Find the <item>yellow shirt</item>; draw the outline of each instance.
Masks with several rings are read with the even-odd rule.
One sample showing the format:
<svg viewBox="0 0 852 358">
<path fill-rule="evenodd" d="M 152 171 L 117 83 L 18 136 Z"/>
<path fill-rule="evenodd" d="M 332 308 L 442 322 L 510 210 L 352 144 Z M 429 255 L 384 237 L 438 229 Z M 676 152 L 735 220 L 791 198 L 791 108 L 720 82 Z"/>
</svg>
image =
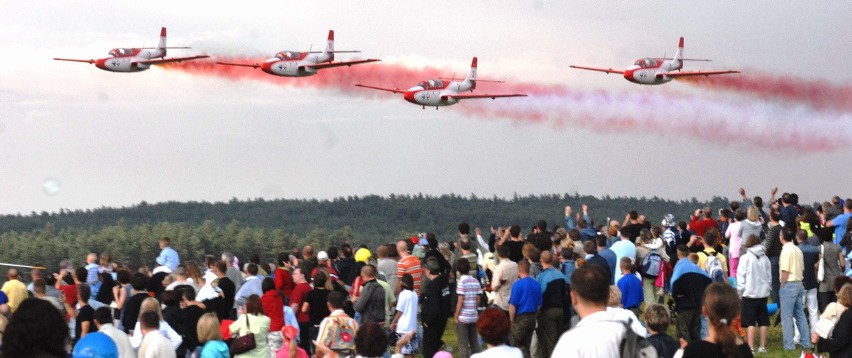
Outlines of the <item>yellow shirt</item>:
<svg viewBox="0 0 852 358">
<path fill-rule="evenodd" d="M 698 253 L 698 262 L 697 264 L 701 269 L 706 271 L 707 254 L 704 253 L 706 252 L 712 255 L 716 255 L 720 262 L 722 266 L 722 270 L 724 271 L 725 276 L 727 276 L 728 270 L 727 260 L 724 255 L 717 255 L 714 248 L 706 248 Z"/>
<path fill-rule="evenodd" d="M 4 283 L 1 290 L 6 294 L 9 300 L 8 304 L 12 312 L 16 311 L 20 303 L 28 297 L 28 292 L 25 285 L 19 280 L 9 280 Z"/>
<path fill-rule="evenodd" d="M 791 242 L 783 244 L 779 260 L 779 266 L 781 271 L 787 271 L 788 275 L 787 282 L 803 281 L 803 273 L 804 263 L 802 251 L 797 246 Z"/>
</svg>

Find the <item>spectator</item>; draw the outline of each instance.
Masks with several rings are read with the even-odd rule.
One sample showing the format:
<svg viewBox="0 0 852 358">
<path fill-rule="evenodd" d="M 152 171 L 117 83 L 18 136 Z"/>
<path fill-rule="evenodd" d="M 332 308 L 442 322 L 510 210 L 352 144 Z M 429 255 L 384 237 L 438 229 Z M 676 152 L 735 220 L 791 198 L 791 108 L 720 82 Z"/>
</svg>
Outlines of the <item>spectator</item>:
<svg viewBox="0 0 852 358">
<path fill-rule="evenodd" d="M 538 339 L 538 346 L 542 357 L 549 357 L 559 337 L 568 328 L 570 317 L 570 304 L 568 296 L 568 279 L 558 270 L 553 267 L 553 256 L 549 250 L 541 253 L 540 261 L 544 270 L 535 278 L 541 287 L 543 296 L 541 307 L 537 319 L 537 327 L 536 332 Z"/>
<path fill-rule="evenodd" d="M 734 213 L 734 219 L 735 221 L 729 224 L 724 232 L 724 236 L 729 240 L 729 259 L 730 277 L 736 277 L 742 244 L 743 244 L 744 238 L 740 236 L 742 232 L 742 225 L 746 218 L 746 214 L 745 211 L 740 209 Z"/>
<path fill-rule="evenodd" d="M 467 222 L 463 222 L 458 225 L 458 229 L 459 241 L 466 239 L 470 242 L 471 245 L 469 250 L 475 254 L 480 250 L 479 246 L 478 241 L 470 236 L 470 226 Z M 456 256 L 460 255 L 460 248 L 457 247 L 455 252 Z M 397 246 L 398 251 L 400 246 Z M 399 255 L 402 255 L 401 250 Z"/>
<path fill-rule="evenodd" d="M 176 357 L 175 349 L 168 339 L 162 333 L 160 328 L 161 318 L 153 311 L 145 311 L 140 313 L 138 325 L 135 331 L 139 331 L 141 336 L 145 336 L 141 340 L 138 351 L 139 358 L 172 358 Z"/>
<path fill-rule="evenodd" d="M 689 225 L 689 229 L 693 232 L 699 237 L 703 237 L 707 229 L 712 227 L 718 229 L 718 225 L 716 221 L 712 218 L 712 212 L 710 207 L 706 207 L 702 209 L 696 209 L 694 214 L 691 218 Z"/>
<path fill-rule="evenodd" d="M 140 307 L 139 318 L 133 327 L 133 332 L 130 338 L 131 345 L 135 348 L 139 348 L 145 342 L 143 337 L 147 329 L 140 327 L 143 323 L 142 315 L 148 312 L 153 312 L 159 321 L 156 326 L 148 325 L 149 330 L 155 327 L 160 331 L 160 335 L 169 341 L 173 352 L 177 350 L 181 346 L 183 339 L 164 319 L 162 313 L 159 301 L 153 297 L 149 297 L 144 299 Z M 143 356 L 140 348 L 140 357 Z"/>
<path fill-rule="evenodd" d="M 166 291 L 161 294 L 162 310 L 163 319 L 183 340 L 187 335 L 187 318 L 181 308 L 182 295 L 180 291 Z M 187 343 L 184 339 L 176 350 L 176 354 L 181 357 L 186 355 L 187 349 Z M 187 290 L 191 290 L 191 288 L 187 288 Z"/>
<path fill-rule="evenodd" d="M 665 250 L 665 244 L 661 236 L 662 232 L 659 227 L 652 227 L 651 231 L 645 228 L 641 229 L 640 234 L 636 244 L 636 267 L 644 268 L 645 258 L 652 254 L 658 255 L 662 262 L 669 261 L 669 257 Z M 643 292 L 644 302 L 646 306 L 657 302 L 657 292 L 656 285 L 657 277 L 647 273 L 643 270 L 639 270 L 641 278 Z"/>
<path fill-rule="evenodd" d="M 824 272 L 824 276 L 823 280 L 819 282 L 818 295 L 818 306 L 820 312 L 824 312 L 829 303 L 833 302 L 837 299 L 832 285 L 836 278 L 844 276 L 845 260 L 841 247 L 834 243 L 830 235 L 822 238 L 822 243 L 820 248 Z"/>
<path fill-rule="evenodd" d="M 270 326 L 267 341 L 270 352 L 276 352 L 283 346 L 283 339 L 281 331 L 284 325 L 284 303 L 282 299 L 280 291 L 276 290 L 273 278 L 265 277 L 262 282 L 263 295 L 261 298 L 262 309 L 265 314 L 270 320 Z"/>
<path fill-rule="evenodd" d="M 2 349 L 2 357 L 48 357 L 63 358 L 67 356 L 66 347 L 66 342 L 69 338 L 68 328 L 62 316 L 46 301 L 38 299 L 25 299 L 20 304 L 14 315 L 10 318 L 3 334 Z"/>
<path fill-rule="evenodd" d="M 698 266 L 710 275 L 710 278 L 717 282 L 722 281 L 726 281 L 725 277 L 728 270 L 727 260 L 724 255 L 719 252 L 716 247 L 719 244 L 720 234 L 719 230 L 713 227 L 707 229 L 704 236 L 700 238 L 700 241 L 704 247 L 701 251 L 697 253 L 698 257 Z M 707 267 L 708 256 L 715 256 L 718 260 L 721 267 L 721 272 L 719 274 L 720 278 L 714 278 L 713 267 Z"/>
<path fill-rule="evenodd" d="M 377 268 L 380 273 L 386 277 L 386 281 L 393 290 L 395 290 L 397 286 L 397 261 L 389 257 L 389 249 L 387 245 L 380 245 L 376 250 L 378 259 L 377 262 Z M 444 257 L 441 255 L 437 255 L 439 256 Z"/>
<path fill-rule="evenodd" d="M 292 267 L 289 254 L 282 252 L 280 252 L 277 257 L 277 267 L 274 272 L 274 277 L 275 289 L 281 292 L 285 297 L 289 297 L 293 290 L 294 284 L 291 272 Z"/>
<path fill-rule="evenodd" d="M 657 304 L 651 304 L 645 308 L 645 323 L 650 334 L 648 340 L 656 349 L 658 357 L 663 358 L 672 358 L 676 352 L 680 347 L 680 343 L 666 333 L 671 321 L 668 310 L 663 305 Z"/>
<path fill-rule="evenodd" d="M 240 316 L 228 327 L 232 337 L 238 337 L 243 336 L 249 333 L 254 333 L 256 347 L 248 352 L 234 356 L 237 357 L 247 357 L 265 358 L 270 356 L 268 345 L 266 339 L 270 325 L 270 319 L 264 315 L 259 295 L 252 295 L 248 297 L 245 306 L 240 306 L 239 310 Z"/>
<path fill-rule="evenodd" d="M 688 343 L 684 349 L 683 358 L 700 357 L 753 357 L 749 347 L 738 337 L 731 324 L 739 311 L 740 303 L 735 289 L 726 283 L 713 283 L 704 291 L 703 310 L 708 320 L 708 336 L 703 340 L 694 340 Z"/>
<path fill-rule="evenodd" d="M 375 322 L 384 325 L 386 317 L 384 310 L 386 298 L 384 290 L 376 280 L 376 268 L 370 264 L 361 268 L 361 278 L 364 282 L 358 296 L 353 297 L 354 310 L 360 314 L 361 323 Z"/>
<path fill-rule="evenodd" d="M 224 273 L 230 281 L 234 284 L 235 290 L 241 287 L 243 283 L 244 279 L 239 269 L 235 268 L 235 260 L 236 258 L 233 253 L 228 252 L 224 252 L 221 256 L 221 260 L 225 262 L 225 271 Z M 222 317 L 227 317 L 231 315 L 229 315 Z"/>
<path fill-rule="evenodd" d="M 336 269 L 339 274 L 341 279 L 346 286 L 351 286 L 360 273 L 355 266 L 354 254 L 351 246 L 347 243 L 340 244 L 340 253 L 342 258 L 337 261 Z"/>
<path fill-rule="evenodd" d="M 817 293 L 819 284 L 817 280 L 816 267 L 820 258 L 820 251 L 818 247 L 809 243 L 807 233 L 800 229 L 796 234 L 796 239 L 798 246 L 802 253 L 803 261 L 803 277 L 802 282 L 804 290 L 804 306 L 808 314 L 808 321 L 811 332 L 815 326 L 818 319 L 818 310 Z"/>
<path fill-rule="evenodd" d="M 512 289 L 509 301 L 509 316 L 512 323 L 511 328 L 511 337 L 510 342 L 513 346 L 522 348 L 522 353 L 525 358 L 531 358 L 530 347 L 536 323 L 536 316 L 542 301 L 542 294 L 541 287 L 534 279 L 529 276 L 530 267 L 530 263 L 524 260 L 518 263 L 518 267 L 519 279 L 512 285 Z"/>
<path fill-rule="evenodd" d="M 477 331 L 482 338 L 487 347 L 486 351 L 472 355 L 472 358 L 520 358 L 523 356 L 521 350 L 515 347 L 507 346 L 506 342 L 509 336 L 510 332 L 511 323 L 505 313 L 496 308 L 488 308 L 480 314 L 477 324 Z"/>
<path fill-rule="evenodd" d="M 214 297 L 203 301 L 209 310 L 217 313 L 217 316 L 225 319 L 231 317 L 231 311 L 234 304 L 234 299 L 236 291 L 236 284 L 226 274 L 231 267 L 227 265 L 227 261 L 217 261 L 213 266 L 213 273 L 216 277 L 210 284 L 215 293 Z"/>
<path fill-rule="evenodd" d="M 614 277 L 615 277 L 614 273 L 616 272 L 617 256 L 611 249 L 607 247 L 607 239 L 605 235 L 599 235 L 594 238 L 598 255 L 606 260 L 608 268 L 609 275 L 611 278 L 611 284 L 615 284 Z"/>
<path fill-rule="evenodd" d="M 183 338 L 183 344 L 186 348 L 188 352 L 193 352 L 200 344 L 198 339 L 196 327 L 199 320 L 205 314 L 204 310 L 197 305 L 191 304 L 196 298 L 195 291 L 191 289 L 181 289 L 179 290 L 182 309 L 181 312 L 185 320 L 185 334 Z"/>
<path fill-rule="evenodd" d="M 638 334 L 643 337 L 647 337 L 648 335 L 645 327 L 634 312 L 624 309 L 621 302 L 622 300 L 622 296 L 621 292 L 617 286 L 611 284 L 610 289 L 610 294 L 606 309 L 608 311 L 627 318 L 630 322 L 631 328 Z"/>
<path fill-rule="evenodd" d="M 290 306 L 296 315 L 300 334 L 299 346 L 306 351 L 310 352 L 310 341 L 311 337 L 310 326 L 310 315 L 301 309 L 304 302 L 306 301 L 307 295 L 312 289 L 310 285 L 307 281 L 302 267 L 296 267 L 293 271 L 293 278 L 295 285 L 292 293 L 289 299 Z"/>
<path fill-rule="evenodd" d="M 64 303 L 58 298 L 50 296 L 46 294 L 46 288 L 47 286 L 44 279 L 38 278 L 34 283 L 34 293 L 33 297 L 45 300 L 51 303 L 55 307 L 62 313 L 65 313 Z"/>
<path fill-rule="evenodd" d="M 354 341 L 355 337 L 343 337 L 333 334 L 339 331 L 332 329 L 336 325 L 340 331 L 345 327 L 349 327 L 353 332 L 357 332 L 358 328 L 358 323 L 343 311 L 343 305 L 345 294 L 338 291 L 327 294 L 327 310 L 331 312 L 319 324 L 319 329 L 316 341 L 326 346 L 332 351 L 332 355 L 323 357 L 318 349 L 317 354 L 317 358 L 333 358 L 349 356 L 353 354 L 355 345 Z M 331 349 L 336 346 L 341 347 L 351 347 L 354 349 Z"/>
<path fill-rule="evenodd" d="M 214 313 L 205 313 L 198 321 L 196 328 L 199 343 L 203 344 L 200 353 L 200 358 L 230 358 L 230 354 L 228 346 L 222 339 L 219 320 Z"/>
<path fill-rule="evenodd" d="M 396 334 L 398 339 L 413 331 L 417 332 L 418 297 L 414 291 L 414 282 L 412 276 L 407 273 L 400 278 L 400 282 L 402 289 L 397 300 L 396 311 L 390 327 Z M 413 356 L 419 348 L 417 344 L 416 332 L 414 336 L 406 346 L 402 348 L 402 353 L 406 356 Z"/>
<path fill-rule="evenodd" d="M 584 256 L 579 256 L 585 258 L 586 263 L 598 266 L 599 267 L 611 276 L 609 264 L 606 259 L 598 254 L 597 251 L 598 248 L 593 240 L 582 243 Z"/>
<path fill-rule="evenodd" d="M 620 346 L 629 318 L 619 311 L 607 311 L 607 303 L 610 295 L 609 278 L 602 269 L 592 265 L 585 265 L 574 271 L 571 278 L 572 288 L 570 295 L 573 306 L 581 319 L 574 328 L 565 333 L 561 336 L 550 357 L 615 357 L 620 356 Z"/>
<path fill-rule="evenodd" d="M 698 340 L 702 338 L 700 333 L 701 327 L 700 319 L 702 314 L 701 309 L 702 296 L 705 289 L 712 282 L 706 272 L 689 259 L 689 249 L 684 245 L 679 245 L 677 249 L 678 260 L 671 277 L 672 295 L 676 317 L 676 330 L 678 338 L 688 341 Z"/>
<path fill-rule="evenodd" d="M 491 282 L 491 288 L 495 293 L 494 304 L 506 313 L 509 309 L 509 301 L 512 286 L 518 278 L 518 264 L 508 258 L 509 252 L 509 246 L 502 245 L 497 248 L 497 255 L 499 259 L 499 264 L 494 268 L 493 275 Z"/>
<path fill-rule="evenodd" d="M 781 287 L 779 293 L 781 298 L 780 305 L 784 350 L 794 350 L 793 318 L 795 318 L 802 346 L 809 348 L 811 345 L 807 338 L 808 334 L 807 321 L 804 314 L 804 287 L 802 281 L 804 277 L 804 261 L 802 251 L 793 243 L 794 235 L 792 230 L 786 227 L 781 230 L 780 240 L 783 245 L 779 262 Z"/>
<path fill-rule="evenodd" d="M 313 289 L 307 293 L 305 300 L 301 306 L 301 311 L 309 315 L 309 322 L 311 329 L 311 340 L 317 339 L 317 331 L 314 327 L 318 327 L 325 317 L 327 317 L 331 312 L 328 306 L 328 296 L 331 291 L 332 286 L 329 278 L 325 272 L 317 272 L 313 282 Z"/>
<path fill-rule="evenodd" d="M 414 281 L 414 292 L 420 292 L 420 287 L 422 271 L 419 259 L 411 254 L 412 244 L 410 240 L 399 240 L 396 245 L 396 248 L 401 257 L 397 265 L 397 271 L 396 273 L 398 280 L 406 273 L 410 274 Z M 399 281 L 395 290 L 396 295 L 402 290 Z"/>
<path fill-rule="evenodd" d="M 634 242 L 640 233 L 641 229 L 645 227 L 639 219 L 639 213 L 635 210 L 631 210 L 626 216 L 620 230 L 622 234 L 626 234 L 630 241 Z"/>
<path fill-rule="evenodd" d="M 769 317 L 767 306 L 767 300 L 770 294 L 771 274 L 771 265 L 758 236 L 751 234 L 746 240 L 745 244 L 746 252 L 741 258 L 740 267 L 736 275 L 737 282 L 736 286 L 739 294 L 742 298 L 741 319 L 742 327 L 747 329 L 747 340 L 751 350 L 755 351 L 754 337 L 756 324 L 760 329 L 760 345 L 757 350 L 758 353 L 766 353 L 766 338 L 768 333 Z"/>
<path fill-rule="evenodd" d="M 178 254 L 170 245 L 170 240 L 168 237 L 164 237 L 159 240 L 159 246 L 161 250 L 160 254 L 156 257 L 156 263 L 168 269 L 166 272 L 171 273 L 178 267 L 179 263 L 179 258 Z"/>
<path fill-rule="evenodd" d="M 444 275 L 448 275 L 451 270 L 451 265 L 441 253 L 438 248 L 438 242 L 436 238 L 434 233 L 427 233 L 426 238 L 428 245 L 428 249 L 425 254 L 423 262 L 427 262 L 429 259 L 434 257 L 435 260 Z M 391 287 L 395 287 L 393 284 Z"/>
<path fill-rule="evenodd" d="M 846 199 L 843 208 L 843 214 L 837 216 L 830 220 L 826 222 L 826 227 L 834 227 L 835 229 L 834 234 L 835 232 L 834 242 L 839 243 L 843 238 L 847 231 L 847 226 L 849 222 L 852 217 L 852 199 Z"/>
<path fill-rule="evenodd" d="M 277 358 L 310 358 L 310 357 L 305 350 L 295 344 L 294 341 L 299 335 L 299 330 L 297 326 L 289 325 L 285 325 L 281 331 L 284 340 L 282 348 L 278 350 L 275 356 Z M 388 350 L 386 346 L 384 350 Z M 384 332 L 381 333 L 384 337 Z"/>
<path fill-rule="evenodd" d="M 457 288 L 456 286 L 457 302 L 454 316 L 456 323 L 456 335 L 459 348 L 459 356 L 462 358 L 469 358 L 471 354 L 479 352 L 479 344 L 476 329 L 477 313 L 477 309 L 482 291 L 479 281 L 469 275 L 470 271 L 470 262 L 464 258 L 459 258 L 456 262 Z"/>
<path fill-rule="evenodd" d="M 770 294 L 770 299 L 774 302 L 780 302 L 779 292 L 780 286 L 780 273 L 779 262 L 782 245 L 780 241 L 780 233 L 782 226 L 780 223 L 780 214 L 776 211 L 771 211 L 769 214 L 769 221 L 768 228 L 764 245 L 766 249 L 766 253 L 770 260 L 772 275 L 772 284 Z"/>
<path fill-rule="evenodd" d="M 77 286 L 77 301 L 75 307 L 65 302 L 65 310 L 71 317 L 75 318 L 75 333 L 73 341 L 74 345 L 83 337 L 90 332 L 93 332 L 95 329 L 93 321 L 94 315 L 94 310 L 88 303 L 91 293 L 90 287 L 86 284 L 81 284 Z"/>
<path fill-rule="evenodd" d="M 123 307 L 124 311 L 122 315 L 122 322 L 123 328 L 126 333 L 136 324 L 142 303 L 146 298 L 150 297 L 145 289 L 147 280 L 144 274 L 136 273 L 131 276 L 129 285 L 132 289 L 129 296 L 124 303 Z"/>
<path fill-rule="evenodd" d="M 630 237 L 629 233 L 623 230 L 620 235 L 620 240 L 612 244 L 610 248 L 616 255 L 616 262 L 621 263 L 622 258 L 626 257 L 630 259 L 631 263 L 635 263 L 636 259 L 636 247 Z M 614 280 L 617 284 L 623 275 L 622 270 L 616 270 Z"/>
<path fill-rule="evenodd" d="M 622 295 L 621 303 L 623 308 L 628 310 L 638 317 L 640 313 L 640 307 L 643 301 L 642 281 L 632 272 L 633 265 L 628 257 L 623 257 L 620 262 L 619 266 L 623 276 L 618 281 L 617 285 Z"/>
<path fill-rule="evenodd" d="M 136 352 L 133 348 L 126 333 L 116 328 L 113 324 L 113 319 L 111 310 L 107 307 L 101 307 L 94 311 L 94 323 L 97 327 L 98 331 L 105 334 L 110 337 L 116 345 L 120 358 L 136 358 Z"/>
<path fill-rule="evenodd" d="M 239 288 L 235 296 L 235 302 L 237 306 L 243 306 L 249 296 L 254 295 L 263 296 L 262 283 L 263 277 L 259 275 L 259 267 L 253 263 L 249 263 L 246 267 L 246 271 L 247 275 L 244 280 L 242 285 Z"/>
<path fill-rule="evenodd" d="M 166 286 L 165 290 L 168 291 L 174 290 L 181 286 L 185 286 L 192 289 L 197 293 L 199 289 L 198 285 L 193 281 L 190 280 L 187 274 L 187 268 L 183 266 L 177 267 L 173 273 L 175 280 L 167 286 Z"/>
<path fill-rule="evenodd" d="M 384 330 L 381 325 L 374 323 L 368 323 L 360 326 L 356 334 L 355 341 L 357 355 L 363 357 L 381 357 L 387 351 L 388 343 L 388 338 Z"/>
<path fill-rule="evenodd" d="M 20 279 L 18 271 L 16 268 L 9 268 L 7 275 L 7 280 L 3 285 L 1 290 L 5 293 L 8 298 L 8 305 L 13 313 L 16 311 L 21 302 L 27 298 L 29 294 L 25 284 Z"/>
<path fill-rule="evenodd" d="M 527 237 L 527 242 L 531 243 L 541 252 L 550 250 L 552 246 L 552 233 L 546 230 L 547 226 L 546 222 L 543 220 L 539 220 L 533 228 L 533 232 Z"/>
<path fill-rule="evenodd" d="M 427 269 L 425 273 L 430 280 L 419 299 L 421 310 L 421 319 L 423 326 L 423 356 L 428 357 L 433 356 L 440 348 L 444 344 L 442 338 L 450 312 L 450 293 L 448 279 L 447 275 L 442 272 L 441 268 L 437 265 L 427 265 Z"/>
</svg>

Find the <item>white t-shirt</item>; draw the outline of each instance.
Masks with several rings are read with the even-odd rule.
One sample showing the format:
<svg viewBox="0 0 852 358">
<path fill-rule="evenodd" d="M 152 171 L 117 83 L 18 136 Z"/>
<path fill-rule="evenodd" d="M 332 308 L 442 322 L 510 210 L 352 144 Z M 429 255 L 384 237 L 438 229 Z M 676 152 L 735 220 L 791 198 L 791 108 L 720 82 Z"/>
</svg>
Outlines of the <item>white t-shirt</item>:
<svg viewBox="0 0 852 358">
<path fill-rule="evenodd" d="M 505 345 L 500 345 L 488 349 L 479 353 L 473 354 L 470 358 L 523 358 L 523 352 L 518 348 Z"/>
<path fill-rule="evenodd" d="M 400 318 L 397 322 L 396 333 L 407 333 L 417 329 L 418 296 L 411 290 L 402 290 L 397 301 L 396 310 L 402 312 Z"/>
</svg>

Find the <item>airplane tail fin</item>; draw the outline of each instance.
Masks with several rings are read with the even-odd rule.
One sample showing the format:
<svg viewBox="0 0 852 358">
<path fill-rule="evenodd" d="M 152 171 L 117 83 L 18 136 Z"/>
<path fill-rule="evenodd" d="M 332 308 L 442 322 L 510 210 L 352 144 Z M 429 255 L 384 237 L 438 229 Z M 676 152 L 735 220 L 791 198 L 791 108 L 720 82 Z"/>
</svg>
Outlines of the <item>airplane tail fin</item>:
<svg viewBox="0 0 852 358">
<path fill-rule="evenodd" d="M 673 67 L 678 68 L 678 69 L 682 68 L 683 58 L 684 37 L 680 37 L 678 47 L 676 52 L 672 60 Z"/>
<path fill-rule="evenodd" d="M 333 30 L 329 30 L 328 34 L 327 43 L 325 48 L 323 52 L 323 54 L 329 56 L 329 61 L 333 61 L 334 59 L 334 32 Z"/>
<path fill-rule="evenodd" d="M 167 48 L 166 44 L 167 32 L 166 27 L 162 27 L 161 30 L 159 42 L 156 48 L 161 54 L 162 56 L 166 56 Z"/>
<path fill-rule="evenodd" d="M 475 88 L 476 84 L 477 64 L 478 60 L 477 57 L 473 57 L 472 61 L 471 66 L 465 80 L 466 83 L 470 83 L 471 87 L 471 90 Z"/>
</svg>

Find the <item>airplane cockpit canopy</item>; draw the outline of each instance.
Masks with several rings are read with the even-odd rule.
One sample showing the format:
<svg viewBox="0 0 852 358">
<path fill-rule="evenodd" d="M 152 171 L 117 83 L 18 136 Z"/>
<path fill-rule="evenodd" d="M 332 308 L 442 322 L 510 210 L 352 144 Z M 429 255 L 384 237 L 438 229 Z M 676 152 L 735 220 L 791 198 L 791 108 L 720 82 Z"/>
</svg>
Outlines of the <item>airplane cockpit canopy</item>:
<svg viewBox="0 0 852 358">
<path fill-rule="evenodd" d="M 417 85 L 425 89 L 434 88 L 441 88 L 443 87 L 443 83 L 441 80 L 437 80 L 433 79 L 434 80 L 428 80 L 422 81 Z"/>
<path fill-rule="evenodd" d="M 116 49 L 112 49 L 109 53 L 110 56 L 115 57 L 120 57 L 129 56 L 133 55 L 133 51 L 134 52 L 132 48 L 114 48 Z"/>
<path fill-rule="evenodd" d="M 634 64 L 635 65 L 644 68 L 652 67 L 656 67 L 657 63 L 656 60 L 649 58 L 638 59 Z"/>
<path fill-rule="evenodd" d="M 277 53 L 275 57 L 279 59 L 280 60 L 296 60 L 300 58 L 301 57 L 299 52 L 291 51 L 282 51 Z"/>
</svg>

